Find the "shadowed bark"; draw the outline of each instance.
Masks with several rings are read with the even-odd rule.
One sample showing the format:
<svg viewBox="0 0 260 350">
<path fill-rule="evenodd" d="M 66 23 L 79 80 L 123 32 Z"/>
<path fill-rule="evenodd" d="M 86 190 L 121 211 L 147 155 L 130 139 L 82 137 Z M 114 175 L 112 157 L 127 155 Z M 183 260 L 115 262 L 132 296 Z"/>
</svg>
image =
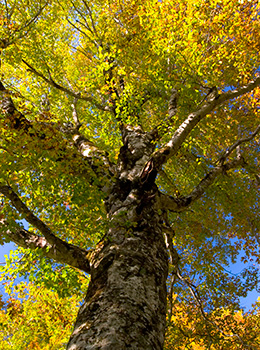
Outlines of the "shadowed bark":
<svg viewBox="0 0 260 350">
<path fill-rule="evenodd" d="M 90 261 L 91 271 L 91 281 L 86 298 L 79 312 L 74 331 L 72 335 L 67 349 L 71 350 L 96 349 L 117 350 L 130 349 L 162 349 L 164 340 L 166 307 L 166 280 L 168 272 L 168 257 L 163 235 L 162 221 L 158 211 L 158 192 L 153 171 L 147 171 L 143 168 L 154 148 L 150 135 L 143 132 L 140 127 L 125 127 L 123 138 L 124 145 L 121 149 L 118 165 L 120 170 L 118 179 L 111 187 L 110 192 L 105 203 L 110 220 L 110 227 L 107 233 L 96 249 Z"/>
<path fill-rule="evenodd" d="M 130 349 L 162 349 L 164 340 L 166 305 L 166 281 L 168 270 L 168 257 L 163 237 L 160 217 L 154 209 L 156 187 L 145 193 L 142 198 L 138 196 L 138 190 L 131 190 L 125 200 L 120 200 L 122 207 L 110 210 L 111 226 L 106 236 L 98 246 L 91 262 L 91 281 L 86 298 L 78 314 L 76 324 L 67 349 L 71 350 L 96 349 L 117 350 Z M 129 222 L 129 215 L 134 216 L 136 221 Z M 131 206 L 127 209 L 127 202 L 131 202 Z"/>
</svg>

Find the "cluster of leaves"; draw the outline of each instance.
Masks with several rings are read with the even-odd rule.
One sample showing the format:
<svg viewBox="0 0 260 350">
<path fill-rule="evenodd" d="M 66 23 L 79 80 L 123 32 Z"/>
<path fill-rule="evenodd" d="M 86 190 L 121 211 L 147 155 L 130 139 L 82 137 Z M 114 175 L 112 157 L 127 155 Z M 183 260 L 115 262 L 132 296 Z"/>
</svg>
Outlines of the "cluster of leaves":
<svg viewBox="0 0 260 350">
<path fill-rule="evenodd" d="M 24 348 L 29 349 L 49 350 L 64 349 L 70 335 L 72 323 L 75 319 L 80 301 L 80 297 L 76 295 L 72 297 L 61 297 L 55 292 L 43 286 L 39 287 L 31 283 L 23 282 L 11 288 L 7 283 L 6 288 L 9 297 L 6 302 L 1 302 L 0 317 L 0 350 L 19 350 Z M 212 312 L 202 314 L 195 304 L 180 302 L 175 294 L 171 319 L 169 323 L 164 350 L 178 349 L 205 350 L 209 348 L 215 350 L 226 349 L 235 350 L 240 346 L 251 349 L 257 349 L 260 344 L 259 330 L 260 302 L 256 302 L 250 312 L 245 313 L 227 308 L 216 309 Z"/>
<path fill-rule="evenodd" d="M 175 349 L 180 350 L 184 349 L 197 350 L 207 350 L 205 349 L 219 350 L 223 349 L 234 350 L 240 348 L 257 349 L 260 344 L 259 330 L 260 304 L 259 298 L 253 306 L 251 311 L 244 313 L 240 310 L 236 311 L 228 308 L 224 308 L 216 309 L 209 313 L 201 313 L 201 311 L 196 305 L 180 302 L 176 294 L 174 297 L 175 300 L 165 342 L 165 349 Z"/>
<path fill-rule="evenodd" d="M 1 327 L 0 336 L 0 350 L 6 350 L 13 349 L 18 350 L 22 349 L 57 350 L 65 349 L 65 346 L 68 341 L 72 329 L 72 325 L 78 311 L 79 300 L 80 298 L 76 295 L 62 299 L 57 293 L 43 287 L 36 286 L 32 283 L 27 283 L 23 282 L 11 288 L 7 288 L 9 298 L 6 302 L 1 304 L 0 317 L 0 323 Z"/>
<path fill-rule="evenodd" d="M 6 284 L 6 287 L 10 293 L 12 287 L 16 284 L 17 279 L 23 278 L 24 280 L 28 280 L 36 286 L 44 287 L 53 291 L 61 298 L 68 297 L 72 295 L 82 297 L 86 292 L 89 280 L 89 278 L 82 272 L 65 265 L 57 264 L 43 256 L 39 250 L 33 251 L 19 247 L 16 251 L 10 251 L 9 256 L 6 256 L 5 265 L 0 267 L 1 275 L 1 281 Z"/>
</svg>

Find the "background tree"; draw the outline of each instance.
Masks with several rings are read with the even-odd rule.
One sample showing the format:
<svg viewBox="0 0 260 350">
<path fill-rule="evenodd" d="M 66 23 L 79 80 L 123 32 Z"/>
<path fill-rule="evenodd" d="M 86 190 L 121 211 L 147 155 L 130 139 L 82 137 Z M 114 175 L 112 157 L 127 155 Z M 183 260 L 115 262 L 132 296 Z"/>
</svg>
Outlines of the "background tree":
<svg viewBox="0 0 260 350">
<path fill-rule="evenodd" d="M 2 306 L 0 313 L 1 330 L 0 335 L 0 350 L 15 350 L 30 349 L 49 350 L 64 349 L 71 333 L 73 323 L 76 317 L 81 296 L 75 294 L 71 297 L 62 297 L 44 286 L 36 286 L 32 283 L 27 284 L 22 282 L 12 289 L 6 288 L 9 298 Z M 243 314 L 242 310 L 234 311 L 227 308 L 217 309 L 206 315 L 207 323 L 197 308 L 184 302 L 178 302 L 177 295 L 173 295 L 174 305 L 172 321 L 167 331 L 164 347 L 165 350 L 179 349 L 205 350 L 209 348 L 214 350 L 227 349 L 237 350 L 238 347 L 253 349 L 258 349 L 260 344 L 259 329 L 259 299 L 251 311 Z"/>
<path fill-rule="evenodd" d="M 167 331 L 164 349 L 175 349 L 182 350 L 186 349 L 199 350 L 213 349 L 213 350 L 246 348 L 253 349 L 257 349 L 260 343 L 258 326 L 259 324 L 259 299 L 250 312 L 244 313 L 240 310 L 233 311 L 232 308 L 220 308 L 208 313 L 201 313 L 195 305 L 179 302 L 175 294 L 172 322 Z"/>
<path fill-rule="evenodd" d="M 216 313 L 219 308 L 227 308 L 232 313 L 238 306 L 238 299 L 256 286 L 258 277 L 259 209 L 259 92 L 259 58 L 260 26 L 258 1 L 152 1 L 51 1 L 21 1 L 1 1 L 1 58 L 2 74 L 0 87 L 1 99 L 1 242 L 12 241 L 22 247 L 18 273 L 31 273 L 31 278 L 44 277 L 44 282 L 66 296 L 79 284 L 74 268 L 91 275 L 91 279 L 85 299 L 80 309 L 67 349 L 163 349 L 167 309 L 169 322 L 173 320 L 173 291 L 188 304 L 192 296 L 203 315 Z M 244 254 L 244 261 L 252 260 L 256 265 L 244 270 L 241 276 L 231 276 L 225 271 L 230 262 L 235 262 L 240 252 Z M 56 277 L 61 274 L 68 283 L 55 285 Z M 29 222 L 29 230 L 22 226 L 21 219 Z"/>
<path fill-rule="evenodd" d="M 10 295 L 8 301 L 4 306 L 0 313 L 0 322 L 1 326 L 0 341 L 0 350 L 7 350 L 30 349 L 49 350 L 64 349 L 71 332 L 72 324 L 75 318 L 77 311 L 77 305 L 78 299 L 76 295 L 69 298 L 61 298 L 57 293 L 43 287 L 37 287 L 33 284 L 21 283 L 15 287 L 15 292 L 9 291 Z"/>
</svg>

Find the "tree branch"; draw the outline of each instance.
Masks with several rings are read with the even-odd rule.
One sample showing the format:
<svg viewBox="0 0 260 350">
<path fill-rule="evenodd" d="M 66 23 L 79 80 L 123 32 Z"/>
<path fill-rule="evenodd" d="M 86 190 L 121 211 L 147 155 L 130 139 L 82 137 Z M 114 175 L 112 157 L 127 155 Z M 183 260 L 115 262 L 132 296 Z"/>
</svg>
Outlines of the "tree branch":
<svg viewBox="0 0 260 350">
<path fill-rule="evenodd" d="M 82 249 L 73 245 L 63 242 L 63 246 L 51 244 L 48 242 L 46 238 L 32 233 L 20 227 L 9 229 L 7 223 L 2 219 L 0 222 L 0 228 L 4 231 L 6 236 L 13 242 L 18 245 L 24 248 L 28 248 L 32 250 L 38 249 L 42 252 L 45 257 L 52 259 L 60 263 L 66 264 L 79 269 L 87 273 L 90 273 L 90 265 L 88 259 L 89 252 Z M 64 244 L 67 245 L 67 249 L 64 251 Z"/>
<path fill-rule="evenodd" d="M 174 248 L 173 243 L 173 237 L 175 234 L 168 221 L 167 216 L 166 214 L 165 217 L 166 221 L 165 223 L 167 226 L 164 233 L 166 246 L 169 252 L 169 262 L 172 268 L 170 286 L 168 294 L 169 305 L 168 316 L 168 320 L 169 324 L 171 322 L 173 307 L 173 300 L 174 286 L 176 279 L 177 275 L 178 265 L 180 258 L 176 249 Z"/>
<path fill-rule="evenodd" d="M 81 134 L 79 130 L 82 125 L 80 122 L 77 111 L 76 106 L 78 98 L 74 98 L 74 100 L 71 106 L 72 108 L 72 114 L 74 125 L 72 123 L 62 124 L 64 125 L 58 129 L 65 134 L 70 134 L 74 142 L 75 146 L 81 155 L 85 158 L 92 169 L 98 176 L 102 176 L 109 177 L 114 173 L 114 165 L 110 162 L 108 157 L 105 151 L 100 150 L 92 141 L 88 140 L 85 136 Z M 102 163 L 100 166 L 100 162 Z"/>
<path fill-rule="evenodd" d="M 92 27 L 94 32 L 98 39 L 98 35 L 95 24 L 95 21 L 93 17 L 92 12 L 89 6 L 85 0 L 83 0 L 84 5 L 85 5 L 88 12 L 89 17 L 91 22 Z M 91 29 L 90 30 L 92 33 Z M 86 22 L 86 19 L 85 20 Z"/>
<path fill-rule="evenodd" d="M 174 212 L 180 212 L 185 210 L 194 202 L 200 198 L 219 175 L 227 172 L 228 170 L 236 168 L 240 166 L 244 166 L 245 164 L 244 160 L 242 157 L 239 159 L 235 159 L 225 164 L 220 164 L 214 167 L 200 182 L 189 195 L 185 196 L 181 196 L 175 197 L 160 193 L 160 197 L 159 199 L 160 203 L 160 207 L 167 209 Z"/>
<path fill-rule="evenodd" d="M 51 134 L 49 128 L 51 128 L 53 133 L 61 132 L 64 134 L 70 134 L 78 151 L 87 161 L 92 170 L 98 175 L 102 175 L 106 177 L 111 175 L 114 171 L 113 165 L 110 162 L 105 152 L 98 149 L 94 144 L 94 143 L 86 139 L 79 131 L 80 124 L 76 109 L 76 102 L 79 97 L 75 97 L 72 105 L 73 111 L 73 118 L 75 123 L 75 127 L 70 123 L 62 125 L 64 126 L 53 125 L 46 123 L 47 134 Z M 8 91 L 0 81 L 0 106 L 2 109 L 11 128 L 17 130 L 21 130 L 32 137 L 37 137 L 42 141 L 42 146 L 49 150 L 50 146 L 48 143 L 44 144 L 45 135 L 43 132 L 39 133 L 31 122 L 20 112 L 16 109 Z M 65 149 L 61 148 L 62 154 Z M 41 130 L 43 125 L 41 124 Z"/>
<path fill-rule="evenodd" d="M 82 97 L 81 93 L 76 93 L 60 85 L 53 80 L 51 76 L 48 78 L 41 73 L 39 72 L 28 63 L 24 60 L 22 60 L 29 69 L 29 71 L 33 72 L 35 75 L 41 78 L 50 85 L 61 91 L 65 92 L 67 94 L 75 98 L 89 102 L 97 108 L 103 111 L 111 111 L 109 107 L 108 106 L 104 106 L 100 104 L 91 97 L 83 96 Z"/>
<path fill-rule="evenodd" d="M 28 130 L 33 129 L 33 127 L 31 123 L 28 119 L 26 119 L 24 115 L 15 108 L 14 104 L 9 92 L 4 86 L 0 80 L 0 106 L 5 115 L 7 120 L 10 124 L 13 129 L 18 130 L 23 130 L 28 133 Z"/>
<path fill-rule="evenodd" d="M 14 43 L 16 39 L 20 39 L 25 37 L 28 33 L 31 28 L 27 28 L 33 23 L 36 22 L 41 14 L 45 8 L 50 3 L 46 2 L 43 6 L 40 7 L 36 14 L 24 23 L 24 25 L 13 30 L 13 31 L 10 35 L 10 29 L 9 32 L 9 38 L 0 39 L 0 45 L 3 50 Z M 9 14 L 8 8 L 6 3 L 5 2 L 6 8 L 6 18 L 8 19 L 9 25 L 12 21 L 11 22 L 12 13 Z M 15 34 L 17 33 L 20 32 L 20 34 L 15 39 Z"/>
<path fill-rule="evenodd" d="M 47 1 L 43 6 L 40 7 L 38 11 L 32 18 L 25 22 L 25 24 L 20 28 L 15 30 L 14 32 L 21 31 L 22 31 L 29 27 L 32 23 L 37 21 L 38 17 L 40 16 L 43 11 L 49 4 Z M 20 38 L 24 37 L 27 33 L 26 32 L 23 36 L 22 34 L 18 37 Z"/>
<path fill-rule="evenodd" d="M 243 143 L 250 141 L 260 132 L 260 123 L 257 128 L 250 134 L 250 136 L 237 140 L 234 144 L 227 148 L 227 150 L 221 156 L 218 160 L 218 162 L 223 163 L 235 149 Z"/>
<path fill-rule="evenodd" d="M 179 149 L 190 133 L 195 127 L 206 115 L 210 113 L 218 106 L 222 104 L 227 101 L 240 96 L 253 90 L 255 87 L 260 86 L 260 76 L 254 80 L 250 82 L 246 85 L 229 92 L 223 93 L 219 95 L 216 88 L 212 88 L 212 92 L 208 95 L 207 100 L 201 107 L 194 112 L 188 115 L 186 119 L 179 127 L 174 133 L 172 138 L 167 144 L 157 151 L 152 156 L 154 165 L 158 171 L 163 164 L 171 157 L 176 154 Z"/>
<path fill-rule="evenodd" d="M 80 132 L 76 130 L 73 135 L 72 138 L 76 147 L 81 155 L 87 160 L 90 166 L 94 172 L 99 176 L 103 177 L 108 178 L 114 175 L 115 171 L 115 166 L 110 161 L 105 151 L 100 150 L 95 144 L 83 136 Z"/>
<path fill-rule="evenodd" d="M 243 340 L 240 335 L 236 333 L 232 334 L 228 334 L 223 331 L 216 323 L 215 321 L 210 320 L 210 319 L 205 312 L 203 307 L 201 298 L 198 290 L 197 287 L 190 282 L 181 275 L 179 268 L 177 268 L 177 276 L 179 280 L 186 284 L 191 294 L 197 305 L 202 316 L 206 323 L 206 324 L 210 324 L 219 332 L 225 337 L 232 338 L 237 338 L 242 345 L 247 348 L 256 349 L 256 347 L 251 345 L 246 344 Z M 211 338 L 211 335 L 208 331 L 208 334 Z"/>
<path fill-rule="evenodd" d="M 78 101 L 78 98 L 74 98 L 74 100 L 72 104 L 71 103 L 72 111 L 72 115 L 74 123 L 76 129 L 79 129 L 82 124 L 80 123 L 78 115 L 76 106 Z"/>
<path fill-rule="evenodd" d="M 164 133 L 167 132 L 167 131 L 172 124 L 174 118 L 177 112 L 177 111 L 178 91 L 174 88 L 173 87 L 172 92 L 169 100 L 168 107 L 168 117 L 166 121 L 164 121 L 158 125 L 154 128 L 153 132 L 159 134 L 158 130 L 159 130 L 160 127 L 163 127 Z"/>
<path fill-rule="evenodd" d="M 17 209 L 19 213 L 23 215 L 26 220 L 27 221 L 32 225 L 39 230 L 48 241 L 50 244 L 54 244 L 59 243 L 60 239 L 55 236 L 51 231 L 48 226 L 44 223 L 31 212 L 28 208 L 21 200 L 18 195 L 14 192 L 10 186 L 1 184 L 0 187 L 0 191 L 5 197 L 9 199 L 13 206 Z"/>
<path fill-rule="evenodd" d="M 173 89 L 172 92 L 169 102 L 168 109 L 169 118 L 169 122 L 172 122 L 173 119 L 176 114 L 177 110 L 177 105 L 178 93 L 176 89 Z"/>
<path fill-rule="evenodd" d="M 10 186 L 4 185 L 0 185 L 0 191 L 5 197 L 9 199 L 11 203 L 17 210 L 21 214 L 25 217 L 26 221 L 39 230 L 44 237 L 36 236 L 25 230 L 20 228 L 15 231 L 7 230 L 7 235 L 17 244 L 28 247 L 27 245 L 31 243 L 35 250 L 38 247 L 46 249 L 50 249 L 54 259 L 60 262 L 68 263 L 70 265 L 81 269 L 86 272 L 90 272 L 90 268 L 87 256 L 88 252 L 80 248 L 66 242 L 55 236 L 47 225 L 32 213 Z M 6 224 L 6 222 L 1 221 L 2 226 Z"/>
<path fill-rule="evenodd" d="M 182 196 L 174 197 L 160 193 L 160 197 L 162 208 L 166 208 L 169 210 L 178 212 L 184 210 L 188 207 L 195 201 L 200 198 L 219 175 L 225 173 L 231 169 L 237 168 L 238 166 L 246 167 L 246 164 L 242 156 L 239 152 L 236 158 L 224 164 L 224 163 L 233 151 L 239 146 L 244 143 L 252 140 L 260 131 L 260 124 L 251 135 L 247 137 L 238 140 L 226 150 L 218 160 L 215 167 L 206 175 L 188 196 Z"/>
</svg>

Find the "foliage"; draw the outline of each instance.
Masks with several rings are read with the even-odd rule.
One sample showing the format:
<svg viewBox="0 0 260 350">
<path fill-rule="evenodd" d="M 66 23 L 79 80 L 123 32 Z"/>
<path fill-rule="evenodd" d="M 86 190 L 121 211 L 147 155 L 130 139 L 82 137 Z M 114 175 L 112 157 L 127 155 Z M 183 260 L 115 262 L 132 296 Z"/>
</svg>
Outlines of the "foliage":
<svg viewBox="0 0 260 350">
<path fill-rule="evenodd" d="M 247 330 L 252 329 L 260 313 L 244 316 L 239 311 L 239 298 L 257 287 L 259 272 L 260 221 L 259 216 L 259 81 L 260 5 L 258 1 L 196 0 L 142 0 L 116 1 L 98 0 L 43 1 L 39 0 L 5 0 L 0 3 L 0 31 L 2 98 L 12 98 L 14 111 L 5 109 L 0 116 L 0 186 L 9 186 L 13 192 L 1 196 L 1 244 L 14 239 L 13 232 L 26 232 L 31 237 L 17 255 L 8 260 L 3 272 L 29 277 L 28 296 L 21 305 L 21 293 L 10 302 L 9 308 L 16 315 L 12 326 L 5 310 L 0 314 L 18 348 L 28 336 L 28 348 L 55 349 L 67 338 L 79 296 L 85 289 L 81 272 L 65 265 L 67 261 L 53 261 L 56 243 L 45 248 L 45 243 L 33 249 L 33 237 L 48 238 L 36 217 L 60 240 L 90 251 L 96 248 L 108 229 L 108 219 L 104 204 L 108 191 L 110 176 L 118 160 L 122 143 L 122 125 L 141 126 L 145 132 L 157 132 L 154 155 L 172 143 L 173 135 L 178 136 L 197 112 L 209 106 L 209 111 L 202 116 L 186 134 L 173 156 L 169 156 L 158 170 L 156 183 L 161 192 L 170 196 L 179 204 L 183 198 L 193 197 L 191 205 L 181 210 L 171 210 L 165 224 L 174 229 L 173 245 L 180 258 L 178 264 L 179 278 L 175 278 L 175 290 L 180 301 L 174 305 L 174 323 L 180 324 L 183 316 L 183 326 L 171 329 L 165 347 L 173 345 L 182 349 L 184 345 L 179 343 L 184 334 L 189 334 L 187 349 L 206 349 L 211 339 L 228 349 L 235 348 L 235 340 L 216 331 L 220 327 L 226 335 L 232 327 L 246 343 Z M 208 316 L 217 325 L 207 324 L 192 305 L 191 284 L 195 285 Z M 232 277 L 227 271 L 229 265 L 242 257 L 243 261 L 248 264 L 241 274 Z M 17 209 L 8 196 L 16 192 L 29 211 Z M 174 91 L 178 94 L 176 112 L 171 117 L 169 103 Z M 40 323 L 36 316 L 46 305 L 46 323 Z M 213 182 L 204 187 L 205 180 L 220 168 Z M 33 343 L 37 326 L 41 335 L 42 343 Z M 27 329 L 25 315 L 32 319 L 32 331 Z M 170 273 L 176 276 L 176 264 L 171 260 Z M 29 230 L 19 231 L 26 220 L 29 224 Z M 45 305 L 36 303 L 40 292 Z M 20 285 L 17 292 L 24 293 L 25 285 Z M 81 145 L 75 142 L 77 136 L 83 138 Z M 203 192 L 196 196 L 195 190 L 200 191 L 200 183 L 203 187 Z M 74 304 L 72 313 L 68 312 L 69 303 Z M 58 341 L 57 329 L 64 330 Z M 172 288 L 169 275 L 168 290 Z M 251 88 L 250 82 L 258 82 Z M 238 164 L 229 168 L 226 164 Z M 59 310 L 58 319 L 54 314 Z"/>
<path fill-rule="evenodd" d="M 79 299 L 76 295 L 66 298 L 60 298 L 57 293 L 43 287 L 36 287 L 35 284 L 22 282 L 14 287 L 13 290 L 9 289 L 9 298 L 0 311 L 0 322 L 1 326 L 0 337 L 0 350 L 16 349 L 14 350 L 30 349 L 53 350 L 64 349 L 70 335 L 72 325 L 77 313 Z"/>
<path fill-rule="evenodd" d="M 210 313 L 206 314 L 201 314 L 200 310 L 193 305 L 178 302 L 175 295 L 175 301 L 171 325 L 168 329 L 165 344 L 165 349 L 174 349 L 179 350 L 183 349 L 202 350 L 210 349 L 214 350 L 227 349 L 237 349 L 240 344 L 243 348 L 256 349 L 260 346 L 259 329 L 259 299 L 253 306 L 251 312 L 243 313 L 242 310 L 234 311 L 227 308 L 217 309 Z"/>
<path fill-rule="evenodd" d="M 10 251 L 9 256 L 6 256 L 5 260 L 6 264 L 1 268 L 1 276 L 0 280 L 7 284 L 9 289 L 16 283 L 17 278 L 22 277 L 26 279 L 28 278 L 31 283 L 41 287 L 45 286 L 49 289 L 56 292 L 60 298 L 68 297 L 72 295 L 83 296 L 86 292 L 89 279 L 83 272 L 73 269 L 68 266 L 59 264 L 55 264 L 50 260 L 41 255 L 39 251 L 34 252 L 20 247 L 15 251 Z"/>
<path fill-rule="evenodd" d="M 16 350 L 25 349 L 36 349 L 47 350 L 64 349 L 71 331 L 71 326 L 76 316 L 80 297 L 76 296 L 65 298 L 60 298 L 57 293 L 43 287 L 36 287 L 31 283 L 27 284 L 23 282 L 11 289 L 7 283 L 8 300 L 2 304 L 0 314 L 0 322 L 2 331 L 0 333 L 0 350 L 12 349 Z M 209 348 L 214 350 L 223 349 L 237 349 L 238 343 L 243 343 L 248 349 L 256 349 L 260 346 L 259 329 L 259 300 L 255 304 L 250 312 L 232 311 L 227 308 L 217 309 L 210 313 L 202 315 L 199 309 L 194 305 L 178 301 L 177 295 L 174 295 L 174 303 L 171 322 L 166 335 L 165 350 L 180 349 L 205 350 Z"/>
</svg>

